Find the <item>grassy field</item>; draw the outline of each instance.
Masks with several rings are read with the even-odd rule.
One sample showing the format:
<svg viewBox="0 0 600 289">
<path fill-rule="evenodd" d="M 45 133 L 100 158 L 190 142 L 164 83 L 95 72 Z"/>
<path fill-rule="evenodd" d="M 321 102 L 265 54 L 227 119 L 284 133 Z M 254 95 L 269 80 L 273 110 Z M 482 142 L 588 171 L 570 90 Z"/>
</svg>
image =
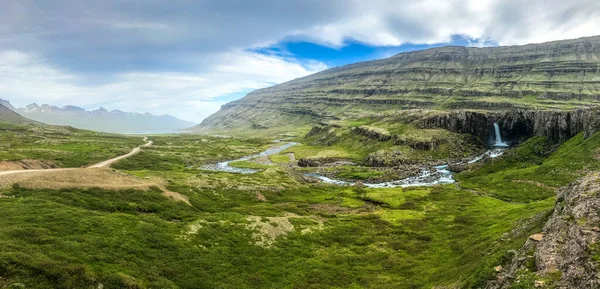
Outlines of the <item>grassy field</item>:
<svg viewBox="0 0 600 289">
<path fill-rule="evenodd" d="M 114 166 L 138 178 L 163 178 L 167 189 L 188 196 L 191 206 L 165 197 L 160 189 L 140 190 L 107 190 L 95 188 L 63 189 L 26 189 L 16 185 L 2 192 L 0 200 L 0 287 L 22 284 L 27 288 L 97 288 L 100 283 L 105 288 L 429 288 L 442 285 L 479 289 L 487 280 L 495 278 L 494 266 L 505 264 L 512 256 L 510 251 L 520 248 L 527 237 L 540 231 L 555 202 L 552 189 L 531 185 L 530 180 L 549 186 L 559 186 L 573 179 L 584 170 L 596 168 L 593 160 L 600 137 L 596 135 L 586 140 L 578 136 L 552 152 L 543 139 L 534 139 L 507 153 L 505 157 L 459 176 L 460 187 L 452 185 L 425 188 L 363 189 L 331 186 L 307 182 L 280 157 L 272 166 L 243 162 L 235 165 L 261 169 L 257 174 L 243 175 L 202 170 L 200 166 L 220 160 L 234 159 L 261 151 L 272 144 L 265 140 L 181 135 L 152 137 L 157 145 Z M 353 177 L 367 177 L 375 172 L 357 170 L 353 167 L 343 171 Z M 532 170 L 545 173 L 541 176 L 527 173 Z"/>
<path fill-rule="evenodd" d="M 92 164 L 121 155 L 128 153 L 133 148 L 143 144 L 142 137 L 130 137 L 116 134 L 100 133 L 66 127 L 39 125 L 21 125 L 6 123 L 0 123 L 0 161 L 12 161 L 30 159 L 50 161 L 58 167 L 78 167 Z"/>
<path fill-rule="evenodd" d="M 141 169 L 159 171 L 184 171 L 189 168 L 197 168 L 201 166 L 219 161 L 236 159 L 245 156 L 255 154 L 266 149 L 271 142 L 267 140 L 256 138 L 242 140 L 238 138 L 223 138 L 192 135 L 180 135 L 178 136 L 154 136 L 151 138 L 154 143 L 152 147 L 145 148 L 144 152 L 113 165 L 116 168 L 126 170 L 139 170 Z"/>
<path fill-rule="evenodd" d="M 457 178 L 463 188 L 472 189 L 486 193 L 500 199 L 515 202 L 527 202 L 545 199 L 554 196 L 556 188 L 564 186 L 589 173 L 600 168 L 599 156 L 600 140 L 600 134 L 595 134 L 586 140 L 581 133 L 554 150 L 549 146 L 544 138 L 538 137 L 529 140 L 521 146 L 510 151 L 505 157 L 489 163 L 476 171 L 459 174 Z"/>
</svg>

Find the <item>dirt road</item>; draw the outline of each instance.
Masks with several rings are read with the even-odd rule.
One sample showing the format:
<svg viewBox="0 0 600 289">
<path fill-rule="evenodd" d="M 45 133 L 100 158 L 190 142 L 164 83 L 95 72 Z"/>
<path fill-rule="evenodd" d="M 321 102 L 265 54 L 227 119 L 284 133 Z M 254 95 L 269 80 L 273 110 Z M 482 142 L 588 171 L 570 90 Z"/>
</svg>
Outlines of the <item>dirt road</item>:
<svg viewBox="0 0 600 289">
<path fill-rule="evenodd" d="M 123 159 L 128 158 L 137 154 L 141 151 L 141 148 L 150 146 L 154 143 L 146 137 L 144 139 L 145 143 L 144 145 L 134 148 L 130 153 L 111 159 L 102 162 L 88 167 L 83 169 L 87 169 L 102 168 L 107 167 Z M 82 168 L 58 168 L 54 169 L 42 169 L 22 170 L 0 171 L 0 176 L 18 174 L 32 173 L 39 172 L 55 172 L 62 171 L 77 170 Z"/>
<path fill-rule="evenodd" d="M 123 159 L 128 158 L 137 154 L 141 151 L 141 148 L 150 146 L 154 143 L 153 142 L 148 140 L 146 136 L 143 140 L 147 143 L 139 147 L 133 149 L 130 153 L 111 159 L 102 162 L 91 166 L 87 168 L 98 168 L 107 167 Z"/>
</svg>

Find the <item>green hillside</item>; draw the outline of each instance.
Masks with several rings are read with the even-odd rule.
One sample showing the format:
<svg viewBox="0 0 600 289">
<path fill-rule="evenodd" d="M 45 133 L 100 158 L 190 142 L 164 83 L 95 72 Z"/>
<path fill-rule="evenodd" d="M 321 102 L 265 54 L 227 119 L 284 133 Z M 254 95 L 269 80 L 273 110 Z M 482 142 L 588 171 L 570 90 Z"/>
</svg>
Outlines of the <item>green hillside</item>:
<svg viewBox="0 0 600 289">
<path fill-rule="evenodd" d="M 465 47 L 446 47 L 403 53 L 389 58 L 343 66 L 253 92 L 240 100 L 224 105 L 221 110 L 196 127 L 198 131 L 266 129 L 286 131 L 281 127 L 305 125 L 310 126 L 320 121 L 357 118 L 362 115 L 416 108 L 434 110 L 464 109 L 490 111 L 514 109 L 571 109 L 598 105 L 600 100 L 600 37 L 586 38 L 520 46 L 483 48 Z"/>
<path fill-rule="evenodd" d="M 35 123 L 35 122 L 24 117 L 23 117 L 17 113 L 5 106 L 1 104 L 0 105 L 0 125 L 1 127 L 2 123 L 9 124 L 18 124 Z"/>
</svg>

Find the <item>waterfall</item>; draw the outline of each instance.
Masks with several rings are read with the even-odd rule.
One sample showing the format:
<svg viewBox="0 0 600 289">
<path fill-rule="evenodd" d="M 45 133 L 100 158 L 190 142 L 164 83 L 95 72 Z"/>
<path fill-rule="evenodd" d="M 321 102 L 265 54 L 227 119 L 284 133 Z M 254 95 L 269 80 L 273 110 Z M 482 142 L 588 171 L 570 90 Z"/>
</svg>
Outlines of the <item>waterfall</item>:
<svg viewBox="0 0 600 289">
<path fill-rule="evenodd" d="M 498 124 L 496 123 L 494 123 L 495 135 L 495 142 L 494 147 L 508 147 L 509 145 L 505 142 L 503 142 L 501 136 L 500 132 L 500 128 Z"/>
</svg>

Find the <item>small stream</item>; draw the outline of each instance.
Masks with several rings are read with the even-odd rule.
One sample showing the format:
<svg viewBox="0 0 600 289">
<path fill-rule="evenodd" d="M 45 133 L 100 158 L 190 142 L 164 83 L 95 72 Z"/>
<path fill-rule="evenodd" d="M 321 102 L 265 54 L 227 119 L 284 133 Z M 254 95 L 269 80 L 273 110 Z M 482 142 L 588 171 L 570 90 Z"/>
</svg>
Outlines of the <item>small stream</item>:
<svg viewBox="0 0 600 289">
<path fill-rule="evenodd" d="M 259 158 L 277 154 L 290 148 L 298 144 L 299 143 L 290 142 L 278 147 L 270 148 L 263 152 L 254 155 L 248 156 L 235 160 L 228 161 L 222 162 L 215 164 L 202 167 L 202 169 L 214 171 L 219 171 L 232 173 L 247 174 L 252 174 L 261 170 L 242 168 L 231 167 L 230 163 L 242 161 L 248 161 Z"/>
</svg>

